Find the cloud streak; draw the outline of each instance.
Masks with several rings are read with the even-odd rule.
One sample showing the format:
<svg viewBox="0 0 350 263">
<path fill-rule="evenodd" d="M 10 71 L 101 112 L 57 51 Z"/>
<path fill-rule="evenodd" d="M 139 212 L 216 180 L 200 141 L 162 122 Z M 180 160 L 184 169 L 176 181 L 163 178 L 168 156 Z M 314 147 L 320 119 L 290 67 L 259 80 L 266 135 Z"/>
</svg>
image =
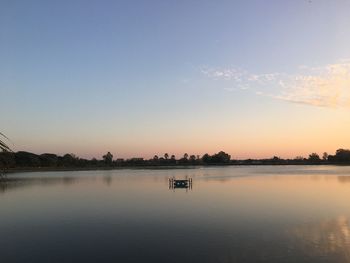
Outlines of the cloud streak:
<svg viewBox="0 0 350 263">
<path fill-rule="evenodd" d="M 254 74 L 238 68 L 228 68 L 224 69 L 216 68 L 202 68 L 201 72 L 208 77 L 216 81 L 229 81 L 232 85 L 226 89 L 231 91 L 237 89 L 254 91 L 257 95 L 270 97 L 276 99 L 301 104 L 323 107 L 350 107 L 350 61 L 344 60 L 338 63 L 326 65 L 321 67 L 315 67 L 301 66 L 296 74 L 275 73 L 259 74 Z"/>
</svg>

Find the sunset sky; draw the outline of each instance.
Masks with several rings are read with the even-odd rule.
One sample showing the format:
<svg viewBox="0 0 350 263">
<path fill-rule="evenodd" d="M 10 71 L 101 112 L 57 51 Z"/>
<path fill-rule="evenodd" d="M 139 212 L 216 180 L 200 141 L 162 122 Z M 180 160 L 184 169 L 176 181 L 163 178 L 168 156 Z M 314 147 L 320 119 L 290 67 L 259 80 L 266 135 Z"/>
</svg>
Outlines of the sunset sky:
<svg viewBox="0 0 350 263">
<path fill-rule="evenodd" d="M 92 1 L 88 0 L 36 1 L 2 0 L 0 4 L 0 131 L 12 139 L 12 149 L 43 153 L 74 153 L 84 158 L 100 157 L 109 150 L 117 158 L 162 156 L 165 152 L 176 155 L 213 153 L 222 150 L 231 154 L 233 158 L 268 158 L 276 155 L 284 158 L 326 152 L 332 153 L 339 148 L 350 148 L 350 0 L 316 0 L 168 1 Z"/>
</svg>

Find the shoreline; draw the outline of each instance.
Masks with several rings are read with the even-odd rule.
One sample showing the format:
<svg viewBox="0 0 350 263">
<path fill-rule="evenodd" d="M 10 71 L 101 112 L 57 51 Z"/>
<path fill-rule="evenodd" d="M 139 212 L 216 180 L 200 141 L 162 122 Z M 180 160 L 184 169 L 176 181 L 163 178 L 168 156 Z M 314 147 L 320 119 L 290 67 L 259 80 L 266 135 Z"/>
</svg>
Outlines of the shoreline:
<svg viewBox="0 0 350 263">
<path fill-rule="evenodd" d="M 219 164 L 215 165 L 186 165 L 164 166 L 133 166 L 111 167 L 36 167 L 10 168 L 1 172 L 4 174 L 22 173 L 39 172 L 54 172 L 77 171 L 91 171 L 112 170 L 165 170 L 188 169 L 193 169 L 213 167 L 229 167 L 236 166 L 234 167 L 255 166 L 328 166 L 326 165 L 335 166 L 350 166 L 347 164 Z"/>
</svg>

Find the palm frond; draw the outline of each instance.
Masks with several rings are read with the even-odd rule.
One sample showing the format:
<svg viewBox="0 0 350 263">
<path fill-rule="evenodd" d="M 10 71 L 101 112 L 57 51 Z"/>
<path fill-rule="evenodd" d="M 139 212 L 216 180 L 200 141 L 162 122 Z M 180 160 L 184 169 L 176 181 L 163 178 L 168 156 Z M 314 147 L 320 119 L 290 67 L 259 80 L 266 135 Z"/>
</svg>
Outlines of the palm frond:
<svg viewBox="0 0 350 263">
<path fill-rule="evenodd" d="M 7 136 L 0 132 L 0 135 L 7 139 L 8 140 L 10 140 Z"/>
<path fill-rule="evenodd" d="M 12 152 L 11 148 L 7 145 L 4 141 L 0 140 L 0 150 L 4 152 Z M 0 131 L 0 136 L 1 136 L 10 141 L 9 138 L 2 133 Z"/>
</svg>

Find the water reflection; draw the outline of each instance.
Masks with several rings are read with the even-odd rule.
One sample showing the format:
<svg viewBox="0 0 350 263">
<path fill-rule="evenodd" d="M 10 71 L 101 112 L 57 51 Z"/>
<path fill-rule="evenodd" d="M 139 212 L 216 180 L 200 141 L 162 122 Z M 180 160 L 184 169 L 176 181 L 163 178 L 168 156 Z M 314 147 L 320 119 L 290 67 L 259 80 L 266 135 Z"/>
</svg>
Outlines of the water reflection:
<svg viewBox="0 0 350 263">
<path fill-rule="evenodd" d="M 344 183 L 350 183 L 350 176 L 339 176 L 337 177 L 339 182 Z"/>
<path fill-rule="evenodd" d="M 7 194 L 0 195 L 0 244 L 1 262 L 201 262 L 349 262 L 350 240 L 350 208 L 348 203 L 350 199 L 349 168 L 317 167 L 278 167 L 219 167 L 184 170 L 129 170 L 39 173 L 9 175 L 7 180 L 0 181 L 0 191 Z M 188 191 L 191 185 L 189 177 L 195 181 L 195 191 Z M 179 184 L 169 183 L 169 178 L 177 178 Z M 182 251 L 178 255 L 173 251 Z"/>
<path fill-rule="evenodd" d="M 5 193 L 8 191 L 15 190 L 19 188 L 34 186 L 46 186 L 58 184 L 69 185 L 76 183 L 79 179 L 74 177 L 64 177 L 56 178 L 58 177 L 48 178 L 13 178 L 7 177 L 1 180 L 0 181 L 0 193 Z"/>
<path fill-rule="evenodd" d="M 315 258 L 325 258 L 327 257 L 333 259 L 333 262 L 349 262 L 350 258 L 350 236 L 349 219 L 343 215 L 330 220 L 325 220 L 319 223 L 310 223 L 299 226 L 289 231 L 289 234 L 297 239 L 297 243 L 299 247 L 307 256 Z"/>
<path fill-rule="evenodd" d="M 110 186 L 112 182 L 112 177 L 113 176 L 107 175 L 103 177 L 103 179 L 106 184 L 106 185 Z"/>
</svg>

